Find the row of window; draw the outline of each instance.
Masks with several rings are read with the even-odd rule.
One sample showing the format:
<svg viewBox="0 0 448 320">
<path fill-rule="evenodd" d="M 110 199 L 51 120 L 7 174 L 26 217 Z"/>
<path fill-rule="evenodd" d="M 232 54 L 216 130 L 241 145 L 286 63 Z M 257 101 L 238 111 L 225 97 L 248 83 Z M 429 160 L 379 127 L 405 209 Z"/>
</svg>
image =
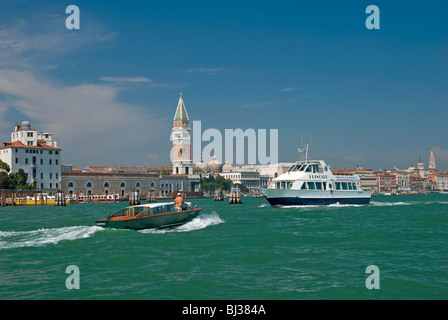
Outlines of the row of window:
<svg viewBox="0 0 448 320">
<path fill-rule="evenodd" d="M 67 185 L 68 188 L 72 188 L 74 187 L 74 183 L 70 181 Z M 104 188 L 109 188 L 110 186 L 109 182 L 105 182 L 103 185 Z M 87 188 L 92 188 L 92 182 L 87 182 L 86 187 Z M 124 182 L 123 181 L 120 185 L 121 188 L 125 188 L 126 187 L 126 183 Z M 140 182 L 137 182 L 135 185 L 136 188 L 140 188 L 141 186 Z M 155 186 L 154 182 L 151 182 L 150 184 L 150 188 L 154 188 Z M 164 188 L 165 185 L 163 184 L 162 183 L 161 188 Z M 166 186 L 168 186 L 167 184 Z M 50 175 L 51 177 L 51 174 Z"/>
<path fill-rule="evenodd" d="M 36 157 L 33 157 L 31 162 L 35 165 L 36 163 L 37 165 L 37 161 Z M 25 163 L 23 164 L 30 164 L 29 158 L 25 158 Z M 54 163 L 55 165 L 59 165 L 59 161 L 58 159 L 54 159 Z M 53 164 L 53 159 L 48 159 L 48 164 L 51 165 Z M 19 158 L 16 157 L 15 160 L 15 164 L 19 164 Z M 40 165 L 43 165 L 44 163 L 44 159 L 41 158 L 40 161 Z"/>
<path fill-rule="evenodd" d="M 260 177 L 261 176 L 257 173 L 251 174 L 253 173 L 245 173 L 241 174 L 222 174 L 222 176 L 226 179 L 259 179 Z"/>
<path fill-rule="evenodd" d="M 314 173 L 323 173 L 324 171 L 328 171 L 328 167 L 325 167 L 324 170 L 323 170 L 321 166 L 317 164 L 311 164 L 309 165 L 306 164 L 302 165 L 294 165 L 287 171 L 289 172 L 293 172 L 300 171 Z"/>
<path fill-rule="evenodd" d="M 43 180 L 44 180 L 44 173 L 40 173 L 40 179 Z M 49 173 L 49 175 L 48 173 L 49 179 L 53 179 L 53 173 Z M 54 176 L 55 179 L 59 179 L 59 174 L 57 173 L 55 173 Z"/>
<path fill-rule="evenodd" d="M 49 183 L 48 186 L 48 188 L 52 189 L 53 187 L 53 183 Z M 54 188 L 57 189 L 59 188 L 59 183 L 55 183 L 54 186 L 55 184 Z M 44 185 L 42 182 L 40 185 L 41 190 L 42 189 L 44 189 Z"/>
<path fill-rule="evenodd" d="M 42 154 L 44 150 L 30 149 L 25 149 L 25 153 Z M 60 151 L 56 150 L 55 149 L 54 154 L 58 155 Z M 48 154 L 53 154 L 53 150 L 48 150 Z M 19 149 L 17 147 L 15 150 L 16 154 L 17 153 Z"/>
<path fill-rule="evenodd" d="M 306 181 L 308 182 L 303 182 L 300 188 L 302 190 L 359 190 L 359 185 L 355 182 L 335 182 L 334 184 L 321 181 Z M 276 182 L 276 189 L 291 189 L 294 182 L 291 181 Z"/>
</svg>

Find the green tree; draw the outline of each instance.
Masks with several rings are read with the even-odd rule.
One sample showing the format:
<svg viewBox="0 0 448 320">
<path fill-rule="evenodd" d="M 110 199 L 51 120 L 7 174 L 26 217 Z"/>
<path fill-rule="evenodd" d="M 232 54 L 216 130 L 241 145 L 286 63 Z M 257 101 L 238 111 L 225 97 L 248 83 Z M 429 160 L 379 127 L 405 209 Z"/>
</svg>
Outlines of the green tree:
<svg viewBox="0 0 448 320">
<path fill-rule="evenodd" d="M 10 178 L 8 174 L 6 172 L 2 171 L 0 173 L 0 189 L 10 189 Z"/>
<path fill-rule="evenodd" d="M 209 176 L 209 177 L 201 179 L 201 187 L 202 191 L 208 191 L 212 192 L 217 189 L 221 189 L 229 192 L 233 184 L 231 180 L 229 179 L 225 179 L 225 178 L 221 176 L 217 176 L 216 178 L 212 176 Z"/>
<path fill-rule="evenodd" d="M 0 169 L 4 169 L 5 171 L 9 173 L 10 172 L 10 168 L 9 165 L 1 160 L 0 161 Z"/>
<path fill-rule="evenodd" d="M 9 175 L 10 183 L 10 189 L 33 189 L 36 188 L 32 185 L 26 183 L 27 179 L 27 175 L 23 169 L 18 169 L 20 170 L 16 173 L 12 173 Z"/>
<path fill-rule="evenodd" d="M 241 192 L 249 192 L 249 190 L 245 185 L 241 184 L 235 184 L 235 187 L 239 188 Z"/>
</svg>

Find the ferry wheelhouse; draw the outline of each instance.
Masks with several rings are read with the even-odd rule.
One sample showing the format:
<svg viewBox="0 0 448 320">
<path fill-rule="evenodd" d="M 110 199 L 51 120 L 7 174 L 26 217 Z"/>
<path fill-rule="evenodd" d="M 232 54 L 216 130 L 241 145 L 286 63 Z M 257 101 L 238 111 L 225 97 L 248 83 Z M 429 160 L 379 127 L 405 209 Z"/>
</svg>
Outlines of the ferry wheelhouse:
<svg viewBox="0 0 448 320">
<path fill-rule="evenodd" d="M 279 205 L 285 206 L 296 205 L 319 205 L 346 204 L 369 205 L 372 193 L 361 189 L 359 176 L 345 176 L 333 175 L 328 165 L 322 160 L 307 160 L 306 156 L 304 160 L 296 162 L 287 172 L 274 179 L 267 188 L 260 188 L 259 190 L 270 204 L 274 206 Z"/>
</svg>

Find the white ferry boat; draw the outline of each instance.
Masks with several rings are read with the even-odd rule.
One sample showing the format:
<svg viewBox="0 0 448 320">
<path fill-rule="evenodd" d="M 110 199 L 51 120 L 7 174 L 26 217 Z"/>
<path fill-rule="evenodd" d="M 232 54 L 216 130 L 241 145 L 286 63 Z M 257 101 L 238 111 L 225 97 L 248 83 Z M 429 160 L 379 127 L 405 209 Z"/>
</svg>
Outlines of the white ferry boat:
<svg viewBox="0 0 448 320">
<path fill-rule="evenodd" d="M 369 205 L 371 197 L 371 192 L 362 190 L 360 186 L 360 180 L 359 176 L 343 176 L 333 175 L 328 165 L 322 160 L 307 160 L 308 144 L 305 150 L 299 149 L 300 154 L 305 152 L 305 158 L 297 162 L 285 173 L 274 179 L 267 188 L 260 188 L 259 190 L 269 203 L 274 206 L 279 205 L 283 206 L 300 205 L 319 205 L 346 204 Z"/>
</svg>

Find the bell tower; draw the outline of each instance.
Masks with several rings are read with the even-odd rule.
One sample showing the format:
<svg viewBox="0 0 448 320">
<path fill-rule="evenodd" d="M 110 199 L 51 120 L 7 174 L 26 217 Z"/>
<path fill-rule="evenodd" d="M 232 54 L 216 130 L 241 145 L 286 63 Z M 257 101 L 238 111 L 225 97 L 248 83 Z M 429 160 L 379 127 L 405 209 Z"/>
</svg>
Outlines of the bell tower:
<svg viewBox="0 0 448 320">
<path fill-rule="evenodd" d="M 171 135 L 171 140 L 173 144 L 172 153 L 172 159 L 173 175 L 185 174 L 188 175 L 193 174 L 193 169 L 194 165 L 191 158 L 191 143 L 190 132 L 189 119 L 182 96 L 182 92 L 180 95 L 176 111 L 173 122 L 173 127 Z"/>
<path fill-rule="evenodd" d="M 431 151 L 430 154 L 429 166 L 429 170 L 436 170 L 436 166 L 435 159 L 433 151 Z"/>
</svg>

